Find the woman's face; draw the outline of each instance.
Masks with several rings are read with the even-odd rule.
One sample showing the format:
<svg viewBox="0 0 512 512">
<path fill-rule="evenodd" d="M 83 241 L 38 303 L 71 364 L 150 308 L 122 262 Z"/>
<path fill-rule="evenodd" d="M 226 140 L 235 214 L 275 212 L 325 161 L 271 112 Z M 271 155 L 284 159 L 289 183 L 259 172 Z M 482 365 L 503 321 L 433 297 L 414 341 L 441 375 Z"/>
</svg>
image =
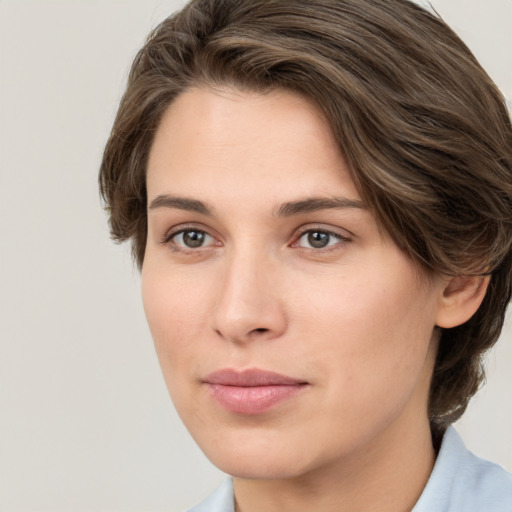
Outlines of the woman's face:
<svg viewBox="0 0 512 512">
<path fill-rule="evenodd" d="M 217 91 L 196 88 L 180 95 L 167 111 L 156 134 L 148 165 L 148 239 L 141 280 L 145 309 L 169 392 L 186 427 L 212 462 L 227 473 L 246 478 L 285 478 L 297 476 L 376 450 L 407 432 L 427 424 L 427 396 L 436 348 L 435 329 L 442 279 L 426 278 L 380 227 L 362 202 L 328 124 L 315 106 L 300 96 L 280 90 L 258 95 L 228 89 Z"/>
</svg>

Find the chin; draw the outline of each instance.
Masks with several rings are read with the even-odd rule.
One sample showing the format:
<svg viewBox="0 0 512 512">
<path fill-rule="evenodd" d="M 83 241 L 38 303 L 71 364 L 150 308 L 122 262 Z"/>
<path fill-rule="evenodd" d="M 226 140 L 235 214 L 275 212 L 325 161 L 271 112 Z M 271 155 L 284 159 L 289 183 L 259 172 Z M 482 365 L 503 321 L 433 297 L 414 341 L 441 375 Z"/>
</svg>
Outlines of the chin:
<svg viewBox="0 0 512 512">
<path fill-rule="evenodd" d="M 196 439 L 196 441 L 207 457 L 217 468 L 233 477 L 247 479 L 287 479 L 297 477 L 306 473 L 311 470 L 316 458 L 314 453 L 309 453 L 302 447 L 297 446 L 290 437 L 277 432 L 266 432 L 257 429 L 250 433 L 227 433 L 214 439 Z"/>
<path fill-rule="evenodd" d="M 278 453 L 270 454 L 260 454 L 248 453 L 240 455 L 231 456 L 228 454 L 224 453 L 222 454 L 216 454 L 209 458 L 212 463 L 223 472 L 237 478 L 259 480 L 281 480 L 295 478 L 307 472 L 306 468 L 298 467 L 296 461 L 290 460 Z"/>
</svg>

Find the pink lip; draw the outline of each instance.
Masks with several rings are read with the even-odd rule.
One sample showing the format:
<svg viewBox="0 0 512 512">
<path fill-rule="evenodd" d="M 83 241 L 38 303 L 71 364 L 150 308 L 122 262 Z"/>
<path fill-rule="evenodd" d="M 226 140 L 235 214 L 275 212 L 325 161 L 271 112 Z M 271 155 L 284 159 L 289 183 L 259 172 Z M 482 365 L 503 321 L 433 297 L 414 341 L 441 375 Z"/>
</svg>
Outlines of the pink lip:
<svg viewBox="0 0 512 512">
<path fill-rule="evenodd" d="M 307 382 L 272 372 L 256 369 L 250 369 L 242 371 L 238 371 L 231 369 L 224 369 L 212 373 L 203 379 L 214 399 L 223 407 L 229 411 L 240 414 L 252 415 L 261 414 L 273 408 L 282 402 L 294 396 L 307 386 Z"/>
</svg>

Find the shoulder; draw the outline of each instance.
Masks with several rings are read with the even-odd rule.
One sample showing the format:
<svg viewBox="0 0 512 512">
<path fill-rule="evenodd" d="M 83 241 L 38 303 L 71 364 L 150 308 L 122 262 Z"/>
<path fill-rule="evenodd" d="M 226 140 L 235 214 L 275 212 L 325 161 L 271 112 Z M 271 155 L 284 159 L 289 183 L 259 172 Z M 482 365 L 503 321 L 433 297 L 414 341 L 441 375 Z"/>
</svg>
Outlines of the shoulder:
<svg viewBox="0 0 512 512">
<path fill-rule="evenodd" d="M 445 433 L 439 454 L 431 476 L 413 512 L 457 512 L 463 510 L 467 512 L 512 512 L 512 475 L 499 466 L 476 456 L 469 451 L 454 428 L 450 427 Z"/>
<path fill-rule="evenodd" d="M 188 512 L 234 512 L 234 497 L 232 479 L 227 479 L 224 483 L 202 502 L 187 511 Z"/>
<path fill-rule="evenodd" d="M 466 479 L 465 485 L 466 489 L 472 489 L 468 493 L 472 500 L 480 504 L 476 509 L 480 511 L 485 510 L 500 512 L 512 512 L 512 475 L 499 466 L 491 462 L 482 459 L 468 452 L 464 466 L 461 468 Z"/>
</svg>

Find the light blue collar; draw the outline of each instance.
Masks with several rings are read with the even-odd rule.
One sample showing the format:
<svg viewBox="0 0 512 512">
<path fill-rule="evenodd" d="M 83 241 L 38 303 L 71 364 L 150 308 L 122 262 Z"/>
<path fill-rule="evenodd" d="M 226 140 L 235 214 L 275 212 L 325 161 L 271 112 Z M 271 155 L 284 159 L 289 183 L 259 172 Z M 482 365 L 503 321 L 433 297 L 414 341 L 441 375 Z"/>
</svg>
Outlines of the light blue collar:
<svg viewBox="0 0 512 512">
<path fill-rule="evenodd" d="M 433 470 L 424 490 L 412 512 L 512 512 L 512 476 L 499 466 L 488 461 L 478 458 L 467 449 L 459 435 L 453 427 L 449 427 L 444 435 L 440 451 Z"/>
</svg>

